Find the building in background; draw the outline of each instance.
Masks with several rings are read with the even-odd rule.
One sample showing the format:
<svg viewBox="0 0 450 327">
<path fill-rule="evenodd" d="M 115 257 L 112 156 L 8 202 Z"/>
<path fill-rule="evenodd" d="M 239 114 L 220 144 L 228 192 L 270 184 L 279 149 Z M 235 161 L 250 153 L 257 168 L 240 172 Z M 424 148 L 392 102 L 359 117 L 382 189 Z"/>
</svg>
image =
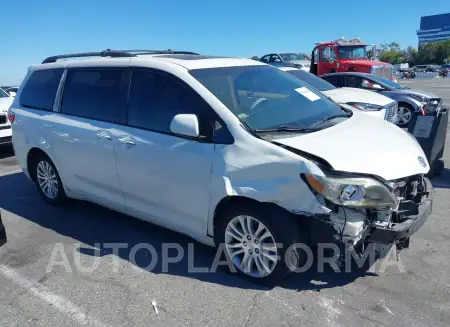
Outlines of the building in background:
<svg viewBox="0 0 450 327">
<path fill-rule="evenodd" d="M 420 28 L 417 32 L 418 40 L 419 45 L 433 41 L 441 41 L 450 39 L 450 13 L 445 13 L 447 14 L 442 14 L 429 16 L 425 16 L 421 17 Z"/>
</svg>

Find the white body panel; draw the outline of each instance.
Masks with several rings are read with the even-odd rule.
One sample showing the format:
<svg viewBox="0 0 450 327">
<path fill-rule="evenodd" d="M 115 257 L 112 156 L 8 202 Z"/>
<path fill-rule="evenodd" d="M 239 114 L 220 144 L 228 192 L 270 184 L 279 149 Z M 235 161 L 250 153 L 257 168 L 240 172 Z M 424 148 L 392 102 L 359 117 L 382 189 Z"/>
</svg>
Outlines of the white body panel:
<svg viewBox="0 0 450 327">
<path fill-rule="evenodd" d="M 315 133 L 283 139 L 276 139 L 277 142 L 299 149 L 324 159 L 331 164 L 335 170 L 368 174 L 379 176 L 386 180 L 391 180 L 413 175 L 428 173 L 429 165 L 423 168 L 418 160 L 419 156 L 426 158 L 420 145 L 409 135 L 403 130 L 388 122 L 370 117 L 360 112 L 354 112 L 353 117 L 333 127 Z"/>
<path fill-rule="evenodd" d="M 312 215 L 326 211 L 300 177 L 301 173 L 325 175 L 317 165 L 308 159 L 267 141 L 254 137 L 243 128 L 240 120 L 220 101 L 189 73 L 189 69 L 198 68 L 257 65 L 265 64 L 252 60 L 228 58 L 222 59 L 184 60 L 150 56 L 130 58 L 68 61 L 35 66 L 31 67 L 28 77 L 35 69 L 95 66 L 128 66 L 153 68 L 168 72 L 181 79 L 202 97 L 223 121 L 234 139 L 234 144 L 221 144 L 203 143 L 175 136 L 138 129 L 126 126 L 66 116 L 54 111 L 47 112 L 21 108 L 20 103 L 20 88 L 11 110 L 17 116 L 13 128 L 13 141 L 18 162 L 28 176 L 27 158 L 31 148 L 39 148 L 49 156 L 59 171 L 68 196 L 85 199 L 187 234 L 206 244 L 212 245 L 214 211 L 221 200 L 230 196 L 242 196 L 262 202 L 274 203 L 292 212 Z M 424 155 L 419 145 L 403 131 L 386 122 L 356 112 L 347 121 L 321 131 L 284 139 L 278 141 L 327 160 L 335 169 L 377 175 L 388 180 L 421 173 L 425 173 L 429 170 L 420 166 L 416 158 Z M 129 142 L 120 142 L 125 137 Z"/>
<path fill-rule="evenodd" d="M 0 98 L 0 115 L 5 118 L 2 119 L 6 120 L 3 124 L 0 120 L 0 138 L 11 137 L 12 133 L 12 129 L 10 127 L 9 129 L 10 123 L 7 116 L 8 110 L 13 102 L 14 98 L 10 97 L 6 97 L 4 98 Z M 1 141 L 0 144 L 2 143 Z"/>
</svg>

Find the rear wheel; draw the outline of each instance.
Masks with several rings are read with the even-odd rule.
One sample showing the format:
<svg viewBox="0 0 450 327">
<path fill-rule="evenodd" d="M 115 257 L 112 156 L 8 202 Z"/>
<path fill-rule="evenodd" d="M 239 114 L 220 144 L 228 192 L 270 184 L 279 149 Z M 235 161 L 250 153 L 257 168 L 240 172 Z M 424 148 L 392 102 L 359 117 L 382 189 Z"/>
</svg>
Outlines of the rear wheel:
<svg viewBox="0 0 450 327">
<path fill-rule="evenodd" d="M 45 201 L 53 205 L 60 205 L 65 203 L 67 199 L 61 180 L 56 168 L 53 163 L 48 156 L 43 154 L 39 154 L 34 158 L 32 171 L 33 179 L 36 184 L 38 188 L 40 193 Z"/>
<path fill-rule="evenodd" d="M 237 273 L 242 276 L 255 282 L 270 285 L 278 283 L 282 277 L 303 263 L 306 259 L 306 253 L 291 246 L 300 243 L 306 243 L 308 239 L 308 233 L 300 230 L 296 217 L 275 206 L 250 202 L 245 204 L 233 205 L 225 209 L 220 216 L 215 227 L 216 243 L 224 245 L 224 251 L 228 261 L 233 264 Z"/>
</svg>

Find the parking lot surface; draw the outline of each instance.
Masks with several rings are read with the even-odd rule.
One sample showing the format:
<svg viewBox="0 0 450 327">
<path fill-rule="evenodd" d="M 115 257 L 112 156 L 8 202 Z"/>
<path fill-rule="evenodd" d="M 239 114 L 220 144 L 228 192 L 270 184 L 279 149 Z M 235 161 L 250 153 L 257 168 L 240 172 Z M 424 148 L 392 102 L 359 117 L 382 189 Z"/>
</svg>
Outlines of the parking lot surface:
<svg viewBox="0 0 450 327">
<path fill-rule="evenodd" d="M 351 273 L 336 273 L 326 270 L 321 274 L 314 268 L 302 274 L 291 274 L 277 287 L 268 289 L 240 279 L 220 269 L 215 273 L 190 272 L 191 256 L 195 267 L 210 268 L 216 254 L 215 249 L 201 245 L 184 236 L 88 203 L 74 202 L 67 207 L 55 208 L 44 203 L 33 184 L 21 173 L 12 153 L 4 150 L 0 154 L 0 207 L 9 242 L 0 249 L 0 326 L 327 326 L 448 326 L 450 321 L 450 206 L 450 128 L 444 157 L 445 169 L 442 175 L 432 180 L 434 187 L 434 202 L 433 213 L 420 231 L 412 237 L 410 248 L 400 253 L 400 264 L 377 274 L 357 270 Z M 146 269 L 152 260 L 152 255 L 147 251 L 134 252 L 131 248 L 140 243 L 150 244 L 161 258 L 164 251 L 163 243 L 180 243 L 185 255 L 180 262 L 172 264 L 158 261 L 153 269 Z M 406 85 L 432 92 L 445 98 L 444 103 L 450 104 L 450 79 L 417 79 L 400 82 Z M 110 244 L 122 244 L 123 248 L 115 253 Z"/>
</svg>

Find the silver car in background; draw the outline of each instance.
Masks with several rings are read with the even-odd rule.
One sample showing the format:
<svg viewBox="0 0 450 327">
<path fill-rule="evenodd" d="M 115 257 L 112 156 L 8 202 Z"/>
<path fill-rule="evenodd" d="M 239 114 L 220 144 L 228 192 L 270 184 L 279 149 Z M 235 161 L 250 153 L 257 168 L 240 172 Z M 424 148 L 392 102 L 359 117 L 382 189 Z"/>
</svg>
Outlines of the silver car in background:
<svg viewBox="0 0 450 327">
<path fill-rule="evenodd" d="M 401 127 L 407 127 L 412 117 L 412 112 L 418 111 L 422 109 L 427 112 L 439 111 L 443 104 L 442 98 L 431 93 L 420 90 L 412 89 L 375 75 L 364 73 L 352 73 L 344 72 L 342 73 L 334 73 L 321 76 L 321 77 L 337 87 L 352 87 L 365 89 L 380 93 L 398 102 L 397 125 Z"/>
</svg>

